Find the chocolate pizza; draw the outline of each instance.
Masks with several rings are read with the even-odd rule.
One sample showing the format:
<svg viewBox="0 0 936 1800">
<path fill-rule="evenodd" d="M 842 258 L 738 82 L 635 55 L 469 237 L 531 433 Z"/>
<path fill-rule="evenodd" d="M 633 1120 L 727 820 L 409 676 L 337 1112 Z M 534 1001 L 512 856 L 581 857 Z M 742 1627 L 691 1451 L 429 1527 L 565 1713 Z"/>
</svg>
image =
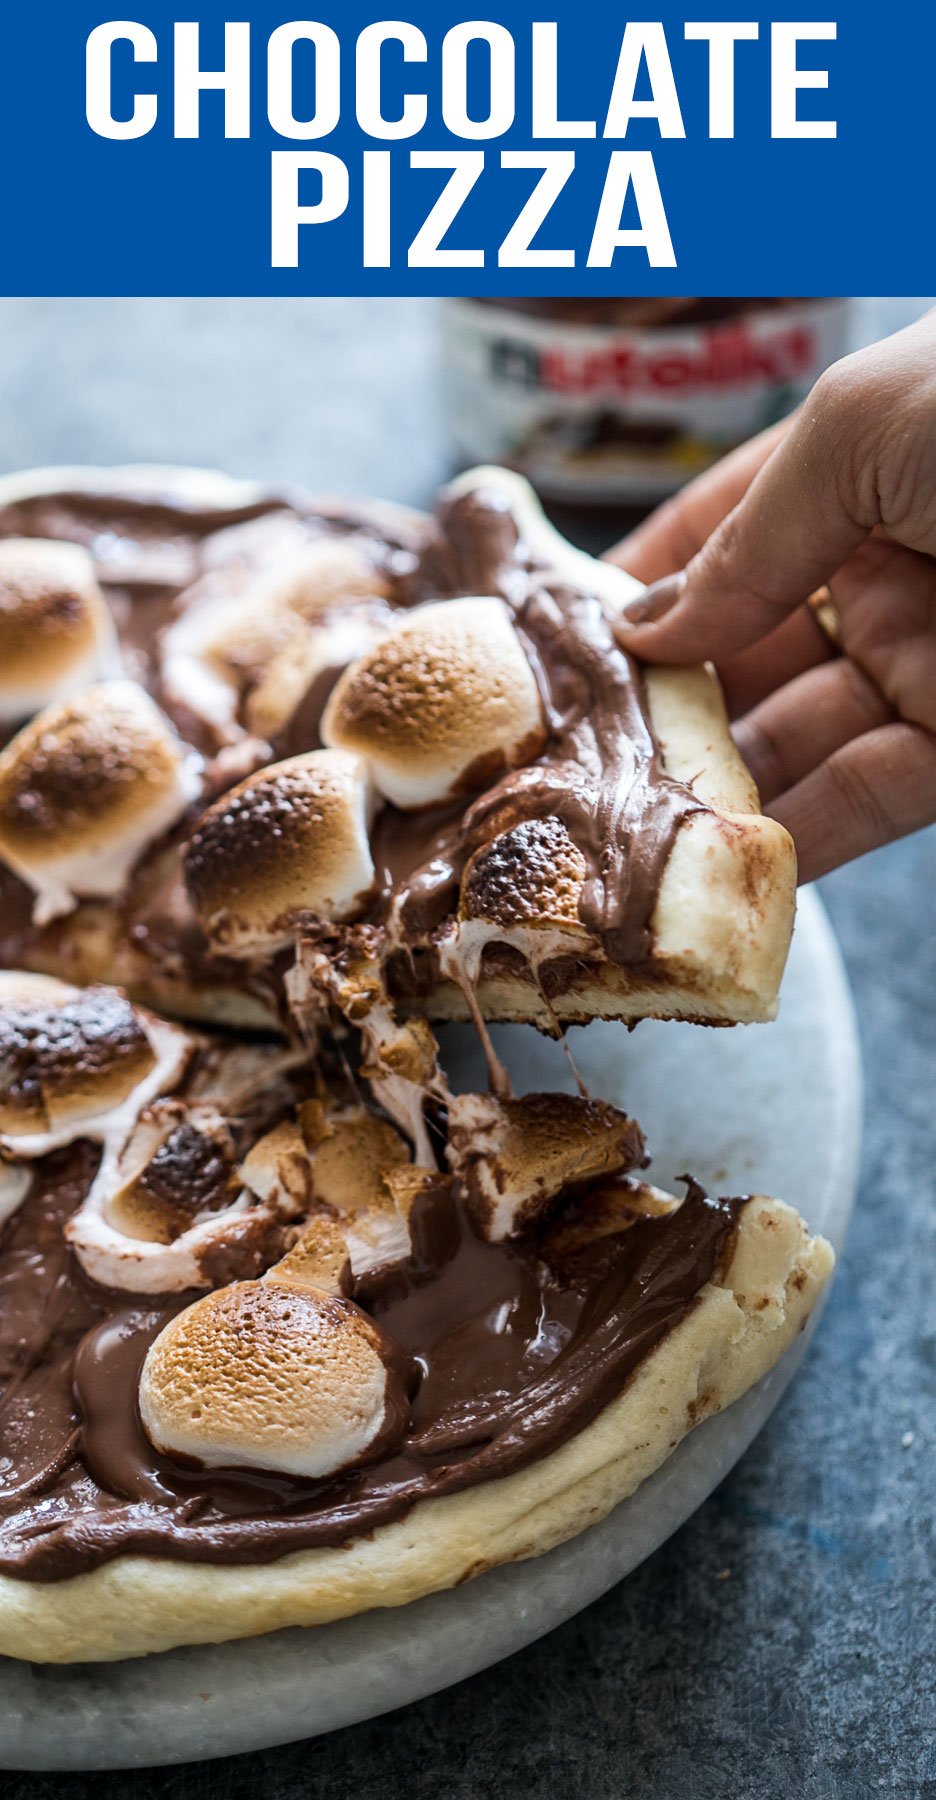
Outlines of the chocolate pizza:
<svg viewBox="0 0 936 1800">
<path fill-rule="evenodd" d="M 55 471 L 0 482 L 0 951 L 0 1422 L 0 1652 L 40 1660 L 104 1659 L 332 1619 L 451 1586 L 495 1563 L 548 1550 L 629 1495 L 698 1421 L 733 1400 L 778 1359 L 804 1322 L 831 1269 L 831 1250 L 782 1202 L 654 1187 L 640 1124 L 589 1094 L 515 1094 L 487 1036 L 491 1020 L 524 1020 L 556 1035 L 569 1020 L 655 1016 L 723 1024 L 771 1018 L 791 929 L 795 861 L 732 746 L 714 675 L 639 667 L 616 646 L 613 617 L 634 584 L 558 539 L 517 477 L 481 469 L 445 489 L 434 514 L 312 500 L 187 471 Z M 488 1051 L 488 1091 L 452 1093 L 431 1024 L 471 1018 Z"/>
</svg>

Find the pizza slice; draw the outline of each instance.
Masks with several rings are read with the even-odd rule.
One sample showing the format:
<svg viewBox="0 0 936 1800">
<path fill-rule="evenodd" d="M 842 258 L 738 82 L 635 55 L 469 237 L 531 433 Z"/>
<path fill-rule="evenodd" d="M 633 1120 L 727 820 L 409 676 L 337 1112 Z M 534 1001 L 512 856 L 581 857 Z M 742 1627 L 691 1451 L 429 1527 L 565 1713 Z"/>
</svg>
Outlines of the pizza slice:
<svg viewBox="0 0 936 1800">
<path fill-rule="evenodd" d="M 573 549 L 547 524 L 527 484 L 502 469 L 477 469 L 444 490 L 432 518 L 385 506 L 317 504 L 190 472 L 69 472 L 0 482 L 0 639 L 32 647 L 31 674 L 5 702 L 10 739 L 0 757 L 1 952 L 6 961 L 81 982 L 113 977 L 140 997 L 184 1016 L 244 1025 L 281 1024 L 289 993 L 309 1012 L 323 950 L 333 966 L 366 955 L 396 1016 L 526 1020 L 554 1033 L 567 1021 L 654 1016 L 723 1024 L 772 1018 L 792 925 L 796 867 L 790 838 L 760 811 L 753 784 L 732 743 L 717 682 L 709 669 L 641 668 L 615 645 L 613 616 L 635 586 L 623 572 Z"/>
</svg>

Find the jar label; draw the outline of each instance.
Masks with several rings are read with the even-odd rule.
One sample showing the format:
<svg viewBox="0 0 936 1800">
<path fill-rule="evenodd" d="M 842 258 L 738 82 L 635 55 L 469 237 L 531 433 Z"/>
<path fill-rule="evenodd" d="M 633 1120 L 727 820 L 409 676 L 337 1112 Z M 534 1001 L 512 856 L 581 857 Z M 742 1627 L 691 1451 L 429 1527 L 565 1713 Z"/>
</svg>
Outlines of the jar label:
<svg viewBox="0 0 936 1800">
<path fill-rule="evenodd" d="M 446 307 L 451 422 L 460 454 L 468 461 L 498 460 L 522 470 L 550 497 L 588 502 L 649 501 L 675 489 L 731 448 L 784 415 L 803 399 L 820 372 L 847 349 L 848 301 L 815 298 L 734 313 L 723 320 L 686 327 L 631 328 L 553 320 L 471 300 L 448 301 Z"/>
</svg>

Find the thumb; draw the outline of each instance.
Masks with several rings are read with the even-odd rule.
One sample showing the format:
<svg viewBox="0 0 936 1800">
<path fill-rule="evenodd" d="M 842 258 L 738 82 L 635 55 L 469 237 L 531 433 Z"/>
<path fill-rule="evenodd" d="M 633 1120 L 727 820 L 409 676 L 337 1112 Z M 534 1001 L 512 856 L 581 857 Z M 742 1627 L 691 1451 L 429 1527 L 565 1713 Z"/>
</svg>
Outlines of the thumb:
<svg viewBox="0 0 936 1800">
<path fill-rule="evenodd" d="M 859 469 L 865 467 L 855 448 L 875 425 L 858 356 L 835 366 L 817 383 L 801 415 L 764 465 L 745 494 L 683 571 L 660 580 L 622 611 L 615 630 L 624 648 L 647 660 L 686 662 L 723 659 L 766 635 L 838 569 L 877 522 L 874 483 L 861 481 Z"/>
</svg>

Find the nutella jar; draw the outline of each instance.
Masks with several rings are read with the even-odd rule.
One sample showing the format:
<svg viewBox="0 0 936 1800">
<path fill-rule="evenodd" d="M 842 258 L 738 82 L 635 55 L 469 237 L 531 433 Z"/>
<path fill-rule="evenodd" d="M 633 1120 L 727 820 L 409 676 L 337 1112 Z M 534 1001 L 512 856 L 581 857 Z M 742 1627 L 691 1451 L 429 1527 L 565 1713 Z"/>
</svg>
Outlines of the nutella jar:
<svg viewBox="0 0 936 1800">
<path fill-rule="evenodd" d="M 446 303 L 446 344 L 451 423 L 459 455 L 466 462 L 501 461 L 525 473 L 547 500 L 577 507 L 624 507 L 642 512 L 802 400 L 822 370 L 848 350 L 848 301 L 844 299 L 728 298 L 623 298 L 617 299 L 454 300 Z"/>
</svg>

